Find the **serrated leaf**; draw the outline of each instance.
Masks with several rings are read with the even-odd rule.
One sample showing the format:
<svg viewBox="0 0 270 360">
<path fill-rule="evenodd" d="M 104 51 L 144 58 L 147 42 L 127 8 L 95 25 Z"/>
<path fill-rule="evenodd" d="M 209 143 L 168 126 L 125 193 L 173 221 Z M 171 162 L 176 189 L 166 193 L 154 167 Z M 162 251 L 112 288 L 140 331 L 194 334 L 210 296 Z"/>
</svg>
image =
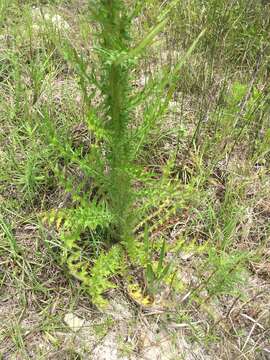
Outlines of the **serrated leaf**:
<svg viewBox="0 0 270 360">
<path fill-rule="evenodd" d="M 147 307 L 147 306 L 151 306 L 153 302 L 152 301 L 148 295 L 146 296 L 144 296 L 140 287 L 137 283 L 133 284 L 129 284 L 128 287 L 128 293 L 131 298 L 137 303 L 142 306 Z"/>
</svg>

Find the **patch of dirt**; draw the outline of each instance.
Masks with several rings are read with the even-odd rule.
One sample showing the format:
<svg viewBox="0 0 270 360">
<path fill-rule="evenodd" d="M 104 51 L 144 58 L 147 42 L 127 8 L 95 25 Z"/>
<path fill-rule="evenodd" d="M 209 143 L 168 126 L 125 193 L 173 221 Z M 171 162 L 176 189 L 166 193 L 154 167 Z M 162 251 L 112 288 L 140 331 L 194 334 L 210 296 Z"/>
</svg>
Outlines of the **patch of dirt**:
<svg viewBox="0 0 270 360">
<path fill-rule="evenodd" d="M 4 359 L 33 359 L 37 358 L 48 359 L 69 359 L 114 360 L 171 360 L 182 357 L 186 359 L 209 359 L 203 355 L 204 351 L 198 347 L 187 343 L 183 334 L 179 333 L 172 336 L 165 330 L 161 329 L 158 323 L 147 318 L 141 313 L 137 313 L 125 299 L 115 293 L 108 309 L 102 314 L 78 304 L 73 310 L 74 318 L 77 322 L 78 328 L 74 327 L 67 319 L 67 310 L 65 311 L 63 304 L 68 302 L 68 298 L 63 301 L 64 294 L 55 308 L 47 313 L 48 309 L 40 303 L 40 308 L 32 304 L 21 304 L 18 295 L 10 296 L 10 289 L 5 289 L 6 298 L 2 296 L 0 302 L 0 353 Z"/>
</svg>

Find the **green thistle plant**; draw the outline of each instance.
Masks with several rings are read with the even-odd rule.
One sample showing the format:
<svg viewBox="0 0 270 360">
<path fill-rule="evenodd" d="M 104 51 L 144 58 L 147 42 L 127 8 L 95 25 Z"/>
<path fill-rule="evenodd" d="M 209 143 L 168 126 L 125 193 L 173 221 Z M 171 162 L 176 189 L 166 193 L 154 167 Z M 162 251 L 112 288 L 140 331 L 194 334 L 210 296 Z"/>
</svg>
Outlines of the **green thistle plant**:
<svg viewBox="0 0 270 360">
<path fill-rule="evenodd" d="M 95 29 L 95 43 L 94 50 L 96 58 L 95 66 L 89 71 L 89 60 L 80 55 L 66 39 L 59 47 L 61 52 L 77 73 L 84 99 L 86 123 L 95 140 L 86 154 L 82 156 L 80 149 L 73 149 L 69 140 L 63 141 L 50 121 L 48 121 L 51 142 L 61 155 L 65 162 L 65 167 L 74 167 L 84 174 L 79 182 L 76 174 L 67 177 L 59 167 L 56 172 L 63 186 L 71 195 L 75 209 L 66 208 L 51 215 L 50 222 L 56 221 L 61 233 L 62 260 L 68 267 L 70 272 L 81 281 L 92 297 L 92 301 L 99 306 L 105 305 L 101 293 L 114 285 L 106 279 L 116 274 L 122 273 L 126 265 L 123 255 L 123 249 L 133 263 L 137 263 L 137 248 L 134 232 L 136 226 L 135 207 L 139 196 L 146 198 L 153 183 L 153 174 L 148 174 L 138 164 L 137 160 L 150 133 L 159 118 L 165 114 L 176 87 L 178 71 L 190 55 L 201 35 L 197 39 L 173 71 L 165 70 L 154 79 L 140 93 L 134 93 L 132 86 L 132 76 L 137 65 L 137 60 L 165 25 L 172 6 L 166 7 L 160 17 L 160 21 L 144 38 L 137 46 L 132 46 L 131 24 L 138 9 L 136 5 L 130 12 L 124 1 L 120 0 L 89 1 L 90 17 Z M 100 271 L 101 267 L 99 257 L 91 262 L 84 253 L 99 254 L 107 264 L 113 264 L 113 266 L 105 266 L 106 271 Z M 102 244 L 106 254 L 101 250 L 99 242 L 98 249 L 93 249 L 93 239 L 100 235 L 101 228 L 103 233 Z M 135 108 L 141 105 L 145 108 L 141 122 L 135 121 Z M 141 192 L 136 196 L 133 185 L 136 181 L 142 184 Z M 89 243 L 82 242 L 82 234 L 88 234 Z M 166 192 L 165 182 L 161 180 L 160 184 L 162 193 Z M 90 178 L 92 186 L 85 187 Z M 98 97 L 98 105 L 93 105 L 94 101 Z M 169 194 L 172 189 L 168 187 Z"/>
</svg>

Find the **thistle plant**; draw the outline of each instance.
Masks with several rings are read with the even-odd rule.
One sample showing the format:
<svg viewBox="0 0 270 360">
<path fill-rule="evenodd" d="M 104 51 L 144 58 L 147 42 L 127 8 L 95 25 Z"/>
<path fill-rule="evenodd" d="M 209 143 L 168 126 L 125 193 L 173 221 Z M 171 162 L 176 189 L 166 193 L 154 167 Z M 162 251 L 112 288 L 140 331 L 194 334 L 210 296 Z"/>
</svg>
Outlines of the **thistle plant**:
<svg viewBox="0 0 270 360">
<path fill-rule="evenodd" d="M 131 35 L 131 25 L 141 6 L 137 4 L 131 11 L 123 0 L 100 0 L 98 1 L 89 1 L 90 19 L 95 30 L 94 63 L 89 71 L 89 60 L 77 52 L 70 42 L 66 41 L 59 45 L 61 52 L 77 73 L 84 100 L 85 114 L 85 121 L 89 130 L 93 135 L 94 140 L 86 154 L 82 154 L 81 149 L 74 150 L 68 138 L 63 142 L 52 122 L 48 121 L 51 143 L 60 153 L 65 162 L 65 167 L 56 166 L 56 172 L 64 188 L 71 194 L 73 205 L 51 213 L 46 217 L 52 222 L 56 222 L 61 237 L 62 260 L 68 267 L 70 272 L 82 282 L 96 305 L 101 306 L 106 303 L 101 294 L 114 285 L 108 279 L 113 275 L 123 273 L 127 260 L 135 262 L 137 257 L 137 241 L 134 234 L 136 226 L 136 214 L 141 211 L 135 205 L 139 203 L 138 198 L 145 199 L 153 194 L 148 185 L 153 186 L 154 177 L 138 165 L 138 158 L 149 135 L 158 120 L 166 111 L 175 89 L 179 70 L 193 50 L 199 37 L 174 69 L 165 69 L 144 88 L 137 93 L 132 89 L 132 77 L 136 69 L 139 58 L 166 24 L 171 7 L 167 7 L 160 16 L 158 24 L 134 47 Z M 144 109 L 141 120 L 136 119 L 135 110 L 139 105 Z M 156 190 L 160 184 L 160 191 L 155 192 L 164 194 L 164 187 L 167 182 L 163 180 L 154 186 Z M 65 169 L 75 167 L 75 174 L 66 175 Z M 142 187 L 135 194 L 134 187 L 135 180 Z M 94 260 L 90 260 L 89 253 L 94 254 Z M 83 174 L 78 181 L 78 171 Z M 170 185 L 167 191 L 171 191 Z"/>
<path fill-rule="evenodd" d="M 99 41 L 99 47 L 96 48 L 99 56 L 100 70 L 100 78 L 97 84 L 103 99 L 102 110 L 102 120 L 98 121 L 102 130 L 106 156 L 106 160 L 108 171 L 106 175 L 106 189 L 108 194 L 110 210 L 114 214 L 115 222 L 112 230 L 114 239 L 125 243 L 131 240 L 131 214 L 132 202 L 131 177 L 132 165 L 130 156 L 131 144 L 131 136 L 129 128 L 131 121 L 134 117 L 129 103 L 131 94 L 130 79 L 130 72 L 134 66 L 132 61 L 122 59 L 123 55 L 128 53 L 130 41 L 130 19 L 127 13 L 127 8 L 122 1 L 111 1 L 100 1 L 97 7 L 92 1 L 90 4 L 92 15 L 94 20 L 98 21 L 100 27 L 97 34 Z M 90 115 L 89 122 L 94 125 Z"/>
</svg>

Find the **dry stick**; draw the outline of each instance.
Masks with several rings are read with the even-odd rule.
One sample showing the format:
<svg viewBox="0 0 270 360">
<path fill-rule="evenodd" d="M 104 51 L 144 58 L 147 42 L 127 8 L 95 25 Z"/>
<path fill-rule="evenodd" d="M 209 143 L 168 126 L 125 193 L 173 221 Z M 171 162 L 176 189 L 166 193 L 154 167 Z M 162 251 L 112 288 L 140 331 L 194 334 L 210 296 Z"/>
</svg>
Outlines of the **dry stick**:
<svg viewBox="0 0 270 360">
<path fill-rule="evenodd" d="M 253 296 L 253 297 L 244 303 L 235 315 L 237 317 L 239 316 L 243 308 L 248 304 L 252 302 L 259 296 L 266 292 L 268 290 L 263 290 L 261 291 Z"/>
<path fill-rule="evenodd" d="M 224 317 L 221 316 L 213 325 L 212 329 L 213 329 L 222 321 L 228 319 L 228 318 L 233 310 L 234 307 L 236 303 L 240 298 L 241 296 L 239 295 L 234 301 L 227 313 Z M 262 291 L 252 297 L 249 301 L 244 304 L 237 313 L 236 316 L 236 317 L 239 316 L 241 311 L 245 305 L 251 302 L 257 297 L 266 291 Z"/>
<path fill-rule="evenodd" d="M 245 342 L 242 347 L 241 351 L 245 351 L 244 350 L 246 347 L 256 327 L 257 326 L 258 326 L 264 330 L 264 329 L 260 323 L 249 317 L 246 317 L 253 322 L 253 325 L 247 337 Z M 263 317 L 262 316 L 264 313 L 259 316 L 259 317 Z M 257 341 L 258 343 L 258 340 Z"/>
</svg>

